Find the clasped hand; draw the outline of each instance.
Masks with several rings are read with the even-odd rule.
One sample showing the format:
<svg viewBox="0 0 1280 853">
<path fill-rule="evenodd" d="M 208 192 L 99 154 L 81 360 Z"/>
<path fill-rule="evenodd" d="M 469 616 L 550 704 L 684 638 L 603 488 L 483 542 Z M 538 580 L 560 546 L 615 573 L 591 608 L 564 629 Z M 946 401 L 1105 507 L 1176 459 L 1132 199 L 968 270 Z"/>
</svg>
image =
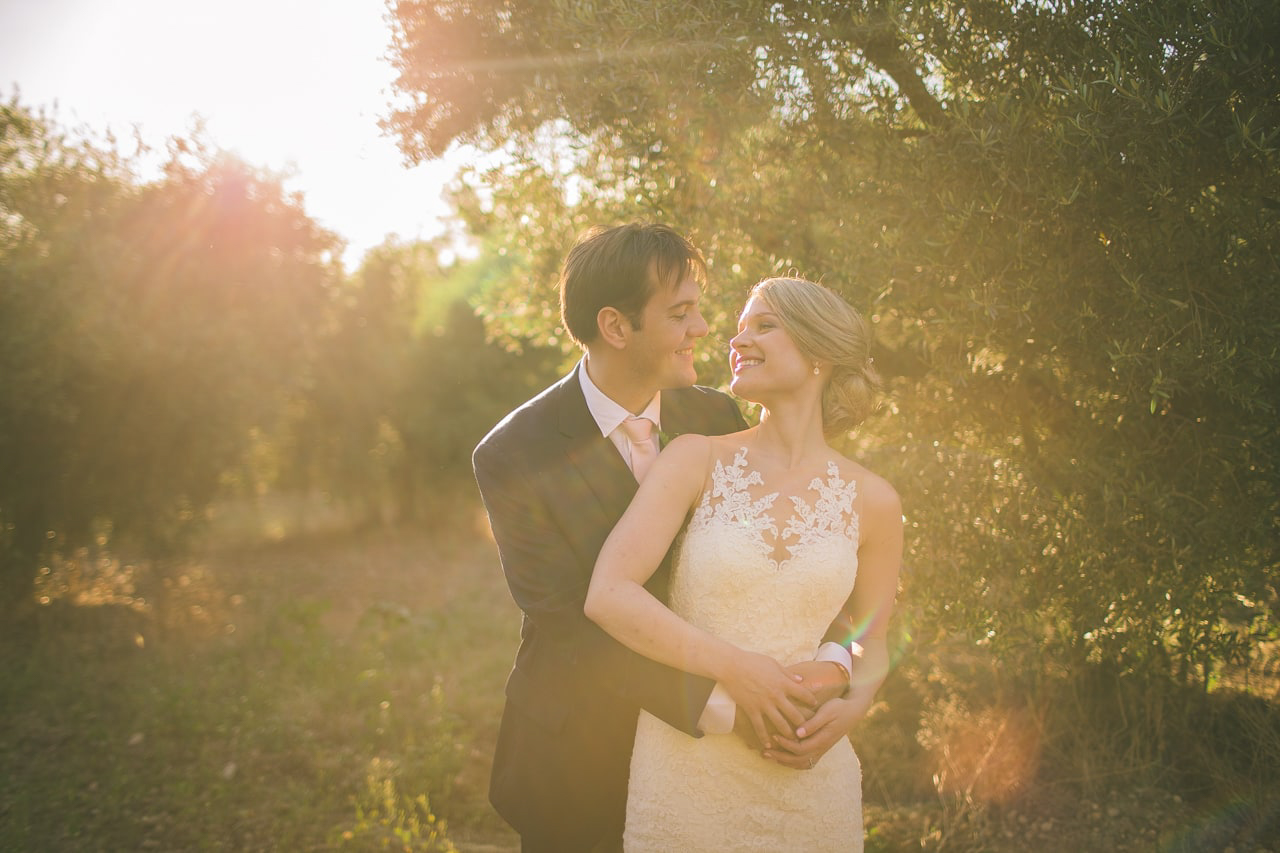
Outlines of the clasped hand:
<svg viewBox="0 0 1280 853">
<path fill-rule="evenodd" d="M 761 732 L 750 710 L 740 703 L 735 720 L 735 732 L 751 746 L 769 759 L 794 769 L 809 769 L 836 743 L 847 734 L 855 721 L 849 717 L 853 705 L 842 698 L 848 686 L 844 673 L 833 663 L 818 661 L 806 661 L 783 669 L 792 683 L 804 687 L 812 698 L 801 697 L 783 707 L 769 709 L 764 716 L 769 724 L 766 731 Z M 779 726 L 774 722 L 780 716 L 792 725 L 785 727 Z M 788 696 L 800 694 L 788 692 Z"/>
<path fill-rule="evenodd" d="M 736 704 L 735 725 L 747 726 L 759 742 L 764 743 L 772 731 L 793 735 L 796 727 L 802 725 L 811 714 L 806 710 L 815 706 L 817 698 L 804 682 L 803 673 L 792 673 L 770 656 L 737 650 L 729 657 L 729 665 L 716 675 Z"/>
</svg>

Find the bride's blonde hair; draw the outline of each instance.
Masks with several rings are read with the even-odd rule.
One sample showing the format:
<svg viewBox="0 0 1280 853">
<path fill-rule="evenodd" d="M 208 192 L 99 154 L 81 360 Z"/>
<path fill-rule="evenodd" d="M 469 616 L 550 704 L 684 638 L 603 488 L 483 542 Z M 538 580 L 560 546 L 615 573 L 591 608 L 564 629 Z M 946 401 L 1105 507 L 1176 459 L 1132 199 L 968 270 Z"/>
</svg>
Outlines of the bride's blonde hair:
<svg viewBox="0 0 1280 853">
<path fill-rule="evenodd" d="M 863 420 L 873 409 L 881 385 L 869 354 L 870 336 L 867 325 L 861 315 L 842 298 L 826 287 L 801 278 L 781 277 L 765 279 L 756 285 L 750 293 L 764 300 L 778 317 L 780 323 L 802 354 L 808 359 L 830 363 L 831 369 L 823 392 L 822 407 L 824 432 L 829 437 L 846 433 Z"/>
</svg>

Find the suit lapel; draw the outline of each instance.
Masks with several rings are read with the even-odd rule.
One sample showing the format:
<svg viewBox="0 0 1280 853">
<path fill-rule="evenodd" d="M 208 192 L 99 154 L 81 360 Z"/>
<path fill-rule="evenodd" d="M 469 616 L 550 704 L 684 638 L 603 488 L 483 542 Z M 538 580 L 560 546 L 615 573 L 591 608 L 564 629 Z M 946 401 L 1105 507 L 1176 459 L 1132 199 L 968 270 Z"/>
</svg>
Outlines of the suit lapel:
<svg viewBox="0 0 1280 853">
<path fill-rule="evenodd" d="M 704 411 L 700 411 L 693 405 L 699 398 L 697 392 L 689 389 L 673 389 L 662 392 L 662 433 L 665 438 L 664 445 L 676 436 L 688 433 L 703 434 L 717 433 L 724 429 L 713 429 L 713 424 L 708 421 Z"/>
<path fill-rule="evenodd" d="M 662 439 L 661 443 L 664 447 L 672 438 L 690 431 L 690 426 L 688 408 L 683 396 L 674 390 L 662 392 L 662 409 L 661 413 L 662 425 L 660 433 Z"/>
<path fill-rule="evenodd" d="M 588 408 L 575 370 L 562 384 L 558 401 L 560 432 L 566 442 L 566 455 L 570 466 L 585 483 L 603 511 L 610 529 L 622 514 L 634 496 L 637 484 L 630 470 L 611 441 L 602 435 Z"/>
</svg>

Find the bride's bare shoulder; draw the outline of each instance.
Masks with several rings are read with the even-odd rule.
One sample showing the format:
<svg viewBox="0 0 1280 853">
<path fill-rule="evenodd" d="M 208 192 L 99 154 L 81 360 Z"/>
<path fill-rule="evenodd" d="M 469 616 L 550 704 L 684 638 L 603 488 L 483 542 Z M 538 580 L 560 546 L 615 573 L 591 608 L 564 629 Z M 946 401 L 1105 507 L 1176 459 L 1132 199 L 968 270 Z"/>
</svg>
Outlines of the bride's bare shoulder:
<svg viewBox="0 0 1280 853">
<path fill-rule="evenodd" d="M 703 435 L 689 433 L 691 434 L 682 434 L 671 439 L 663 448 L 662 454 L 680 457 L 687 457 L 691 455 L 705 455 L 709 447 L 709 437 Z"/>
<path fill-rule="evenodd" d="M 663 453 L 672 455 L 689 464 L 693 464 L 699 460 L 706 462 L 712 459 L 731 458 L 734 452 L 744 444 L 744 438 L 749 430 L 725 435 L 712 436 L 697 434 L 683 434 L 672 439 L 665 447 Z"/>
<path fill-rule="evenodd" d="M 888 480 L 873 472 L 860 463 L 847 457 L 841 457 L 841 468 L 846 474 L 846 478 L 856 482 L 858 493 L 862 500 L 865 512 L 882 512 L 901 515 L 901 500 L 896 490 Z"/>
<path fill-rule="evenodd" d="M 751 430 L 746 430 L 735 433 L 715 436 L 696 434 L 683 434 L 671 440 L 663 450 L 662 457 L 667 458 L 667 466 L 680 468 L 682 476 L 700 482 L 705 487 L 707 478 L 718 464 L 732 465 L 737 452 L 747 444 L 746 439 Z"/>
<path fill-rule="evenodd" d="M 726 454 L 732 455 L 749 443 L 749 439 L 758 427 L 752 427 L 737 432 L 708 437 L 714 452 L 719 456 Z"/>
</svg>

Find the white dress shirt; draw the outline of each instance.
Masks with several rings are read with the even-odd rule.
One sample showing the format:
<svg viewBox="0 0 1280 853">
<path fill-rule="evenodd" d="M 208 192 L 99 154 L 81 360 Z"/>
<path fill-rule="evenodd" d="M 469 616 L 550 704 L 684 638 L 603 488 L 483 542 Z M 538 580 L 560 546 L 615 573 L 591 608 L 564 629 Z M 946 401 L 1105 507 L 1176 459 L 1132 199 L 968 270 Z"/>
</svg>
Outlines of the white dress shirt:
<svg viewBox="0 0 1280 853">
<path fill-rule="evenodd" d="M 586 356 L 577 366 L 580 382 L 587 406 L 602 434 L 613 443 L 629 468 L 631 456 L 630 440 L 621 428 L 621 423 L 633 414 L 608 396 L 595 385 L 588 374 Z M 732 731 L 736 714 L 736 704 L 722 685 L 717 681 L 699 720 L 699 729 L 705 734 L 726 734 Z M 814 660 L 835 662 L 844 667 L 846 672 L 852 672 L 852 654 L 839 643 L 828 642 L 820 646 Z M 638 416 L 650 419 L 660 431 L 661 392 L 657 392 Z"/>
</svg>

